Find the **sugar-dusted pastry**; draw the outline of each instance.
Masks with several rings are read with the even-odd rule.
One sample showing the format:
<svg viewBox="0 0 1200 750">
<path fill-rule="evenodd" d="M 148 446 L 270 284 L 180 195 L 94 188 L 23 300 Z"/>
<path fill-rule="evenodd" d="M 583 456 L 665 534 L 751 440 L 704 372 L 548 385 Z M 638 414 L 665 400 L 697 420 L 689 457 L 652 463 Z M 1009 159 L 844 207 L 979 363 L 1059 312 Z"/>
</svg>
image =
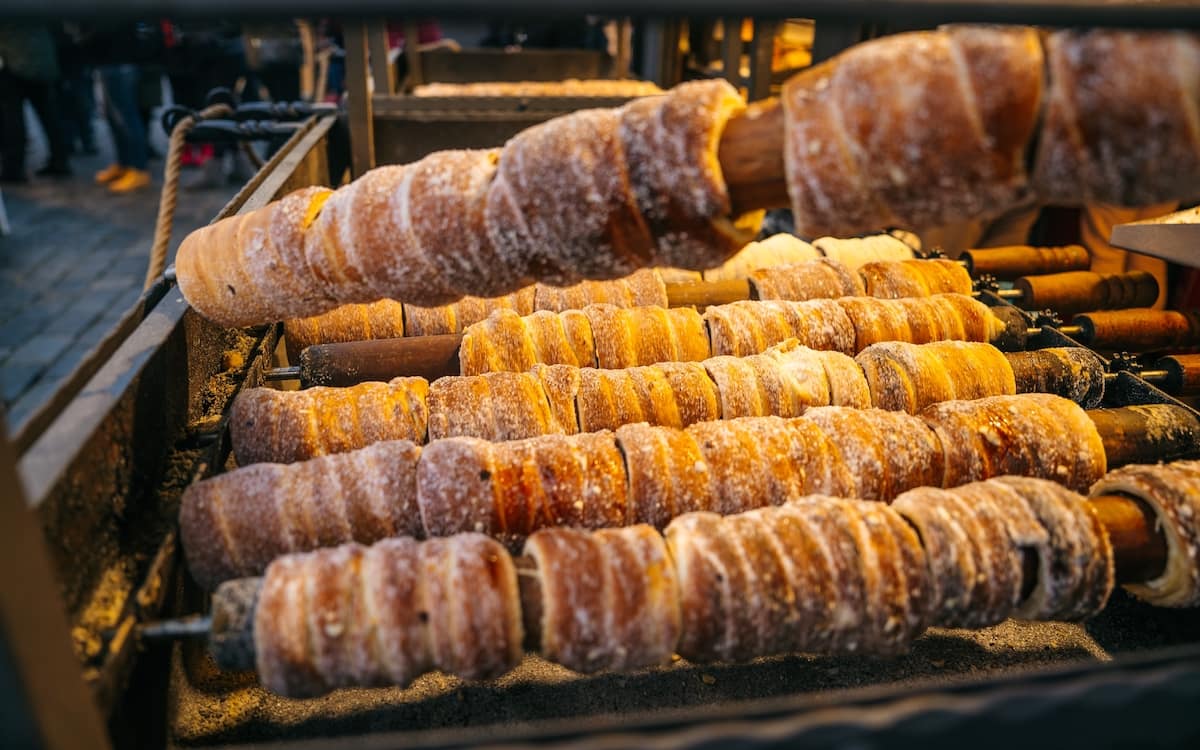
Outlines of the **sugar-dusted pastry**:
<svg viewBox="0 0 1200 750">
<path fill-rule="evenodd" d="M 1181 461 L 1163 465 L 1131 465 L 1110 472 L 1091 487 L 1091 495 L 1119 494 L 1134 497 L 1148 504 L 1156 514 L 1156 526 L 1162 530 L 1168 546 L 1166 567 L 1158 577 L 1146 582 L 1125 584 L 1125 588 L 1138 597 L 1156 606 L 1187 607 L 1200 605 L 1200 522 L 1200 461 Z"/>
<path fill-rule="evenodd" d="M 1014 396 L 998 396 L 968 401 L 943 402 L 926 408 L 920 415 L 937 434 L 945 451 L 943 486 L 949 487 L 1007 474 L 1051 479 L 1077 491 L 1083 491 L 1105 473 L 1106 457 L 1103 443 L 1095 425 L 1084 410 L 1072 401 L 1051 394 L 1023 394 Z"/>
<path fill-rule="evenodd" d="M 195 581 L 209 589 L 230 578 L 260 574 L 273 559 L 281 555 L 354 541 L 368 543 L 395 535 L 423 536 L 423 529 L 417 509 L 417 465 L 421 449 L 409 441 L 387 441 L 356 451 L 289 464 L 257 464 L 230 471 L 190 485 L 181 497 L 179 522 L 182 546 Z"/>
<path fill-rule="evenodd" d="M 890 653 L 902 650 L 928 625 L 929 583 L 925 557 L 916 534 L 895 511 L 876 503 L 811 496 L 785 505 L 724 518 L 710 513 L 688 514 L 672 521 L 665 534 L 676 567 L 682 599 L 683 628 L 678 651 L 683 657 L 697 661 L 733 660 L 793 651 L 820 653 Z"/>
<path fill-rule="evenodd" d="M 674 567 L 662 535 L 650 526 L 636 525 L 621 529 L 608 529 L 592 532 L 567 528 L 544 529 L 532 535 L 525 543 L 523 554 L 534 562 L 540 600 L 540 653 L 544 658 L 577 671 L 626 670 L 668 663 L 678 642 L 681 626 L 679 590 Z"/>
<path fill-rule="evenodd" d="M 1011 616 L 1022 600 L 1024 551 L 1045 547 L 1049 536 L 1020 494 L 995 479 L 946 490 L 927 487 L 915 488 L 898 496 L 891 506 L 909 522 L 919 534 L 930 567 L 932 592 L 931 623 L 941 627 L 985 627 L 997 624 Z"/>
<path fill-rule="evenodd" d="M 521 658 L 523 635 L 519 591 L 513 559 L 498 543 L 479 534 L 467 534 L 420 542 L 405 538 L 384 540 L 368 548 L 355 544 L 279 558 L 267 569 L 255 607 L 254 640 L 258 677 L 267 690 L 290 697 L 310 697 L 348 686 L 406 685 L 427 671 L 439 670 L 468 680 L 494 677 L 514 667 Z"/>
<path fill-rule="evenodd" d="M 1038 557 L 1037 581 L 1029 596 L 1023 600 L 1014 617 L 1035 620 L 1081 620 L 1099 613 L 1104 607 L 1114 586 L 1114 562 L 1112 548 L 1107 531 L 1094 510 L 1084 497 L 1050 481 L 1024 477 L 1002 477 L 995 480 L 1012 488 L 1021 495 L 1047 533 L 1044 542 L 1032 546 Z"/>
<path fill-rule="evenodd" d="M 865 288 L 865 295 L 883 298 L 919 297 L 942 293 L 971 294 L 973 289 L 972 281 L 965 267 L 958 262 L 944 259 L 911 259 L 896 261 L 875 261 L 862 265 L 858 270 Z"/>
<path fill-rule="evenodd" d="M 1016 383 L 1012 366 L 1001 351 L 988 343 L 941 341 L 917 345 L 903 342 L 881 342 L 868 347 L 858 354 L 856 359 L 866 376 L 873 404 L 879 408 L 917 413 L 930 404 L 958 399 L 968 400 L 988 396 L 1016 394 Z"/>
<path fill-rule="evenodd" d="M 837 448 L 841 459 L 849 468 L 854 484 L 850 492 L 841 494 L 857 498 L 888 501 L 912 487 L 942 485 L 943 471 L 943 448 L 938 437 L 920 418 L 901 413 L 872 409 L 856 409 L 841 407 L 825 407 L 808 410 L 802 419 L 817 425 Z"/>
<path fill-rule="evenodd" d="M 819 258 L 805 262 L 788 265 L 768 267 L 752 271 L 747 276 L 751 284 L 754 298 L 762 300 L 775 299 L 800 301 L 811 299 L 830 299 L 845 296 L 863 296 L 866 292 L 861 277 L 838 261 L 826 258 Z"/>
<path fill-rule="evenodd" d="M 604 369 L 618 369 L 662 362 L 699 361 L 710 356 L 709 344 L 701 316 L 693 308 L 678 308 L 670 309 L 659 307 L 620 308 L 610 305 L 597 304 L 586 307 L 582 311 L 589 321 L 595 344 L 595 366 Z"/>
<path fill-rule="evenodd" d="M 749 242 L 732 257 L 716 268 L 705 269 L 702 273 L 705 281 L 716 281 L 748 278 L 757 270 L 804 263 L 821 258 L 820 252 L 810 244 L 791 234 L 779 233 L 755 242 Z"/>
<path fill-rule="evenodd" d="M 574 433 L 575 420 L 572 414 L 568 428 L 560 424 L 548 401 L 540 379 L 533 373 L 492 372 L 474 376 L 442 377 L 431 384 L 427 398 L 429 413 L 429 440 L 460 436 L 472 436 L 497 441 L 520 439 L 539 435 Z"/>
<path fill-rule="evenodd" d="M 235 399 L 230 411 L 229 424 L 234 454 L 241 465 L 262 462 L 288 463 L 326 454 L 344 452 L 385 440 L 408 440 L 424 443 L 428 423 L 427 380 L 415 377 L 399 377 L 386 383 L 368 382 L 345 388 L 315 387 L 298 391 L 283 391 L 267 387 L 246 389 Z"/>
<path fill-rule="evenodd" d="M 417 470 L 417 498 L 426 532 L 432 536 L 444 536 L 464 531 L 479 531 L 516 546 L 535 530 L 548 526 L 609 527 L 629 524 L 626 469 L 612 432 L 600 432 L 567 436 L 549 435 L 523 440 L 496 443 L 470 438 L 452 438 L 435 442 L 426 447 Z"/>
</svg>

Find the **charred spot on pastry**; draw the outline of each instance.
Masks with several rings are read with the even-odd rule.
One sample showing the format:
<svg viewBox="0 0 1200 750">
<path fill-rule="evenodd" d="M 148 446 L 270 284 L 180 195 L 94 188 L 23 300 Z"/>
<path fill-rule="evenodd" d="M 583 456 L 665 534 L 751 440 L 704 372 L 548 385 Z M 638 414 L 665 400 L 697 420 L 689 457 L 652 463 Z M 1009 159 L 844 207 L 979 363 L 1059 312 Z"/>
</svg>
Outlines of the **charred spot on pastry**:
<svg viewBox="0 0 1200 750">
<path fill-rule="evenodd" d="M 488 481 L 491 477 L 491 472 L 485 469 L 479 472 L 479 477 L 481 481 Z"/>
<path fill-rule="evenodd" d="M 227 289 L 229 290 L 230 294 L 236 296 L 236 292 L 235 288 L 231 285 L 227 284 Z"/>
</svg>

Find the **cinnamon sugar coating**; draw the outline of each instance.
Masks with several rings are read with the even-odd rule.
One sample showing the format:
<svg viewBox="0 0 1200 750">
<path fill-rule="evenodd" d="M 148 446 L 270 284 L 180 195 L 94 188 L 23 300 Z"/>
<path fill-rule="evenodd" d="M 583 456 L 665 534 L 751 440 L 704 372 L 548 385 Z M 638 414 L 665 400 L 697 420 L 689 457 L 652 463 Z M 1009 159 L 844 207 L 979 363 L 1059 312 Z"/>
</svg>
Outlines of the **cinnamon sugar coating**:
<svg viewBox="0 0 1200 750">
<path fill-rule="evenodd" d="M 239 464 L 246 465 L 262 461 L 288 463 L 328 454 L 345 452 L 384 440 L 407 440 L 424 443 L 429 415 L 426 402 L 428 383 L 422 378 L 400 377 L 386 383 L 368 382 L 345 388 L 315 387 L 299 391 L 281 391 L 270 387 L 246 389 L 234 400 L 229 417 L 231 441 Z"/>
<path fill-rule="evenodd" d="M 277 556 L 355 541 L 366 543 L 396 535 L 422 536 L 423 530 L 417 507 L 417 467 L 421 449 L 408 441 L 388 441 L 349 453 L 322 457 L 290 465 L 256 464 L 189 485 L 181 500 L 179 521 L 181 541 L 192 575 L 201 586 L 210 589 L 227 579 L 258 574 Z"/>
<path fill-rule="evenodd" d="M 901 342 L 880 342 L 865 349 L 855 357 L 865 373 L 874 406 L 916 414 L 930 404 L 953 400 L 967 400 L 990 396 L 1016 394 L 1016 384 L 1013 370 L 1004 354 L 990 344 L 970 342 L 944 341 L 917 345 Z"/>
<path fill-rule="evenodd" d="M 1125 584 L 1125 588 L 1139 598 L 1157 606 L 1174 607 L 1191 607 L 1200 604 L 1200 477 L 1200 461 L 1180 461 L 1168 464 L 1125 466 L 1109 473 L 1092 486 L 1090 495 L 1123 494 L 1145 501 L 1154 510 L 1158 527 L 1162 529 L 1167 542 L 1167 564 L 1161 575 L 1147 582 Z"/>
<path fill-rule="evenodd" d="M 406 685 L 423 673 L 436 669 L 467 679 L 492 678 L 514 667 L 520 659 L 523 635 L 515 567 L 509 554 L 495 541 L 473 533 L 419 542 L 409 539 L 388 539 L 368 548 L 355 544 L 277 559 L 267 570 L 255 612 L 254 631 L 258 676 L 266 689 L 290 697 L 309 697 L 348 686 Z"/>
<path fill-rule="evenodd" d="M 916 535 L 896 512 L 879 504 L 812 496 L 775 508 L 766 508 L 724 518 L 710 513 L 692 513 L 674 520 L 664 533 L 677 568 L 682 599 L 683 630 L 679 646 L 680 655 L 695 661 L 737 660 L 790 651 L 822 653 L 890 653 L 902 650 L 928 625 L 929 582 L 924 555 Z"/>
<path fill-rule="evenodd" d="M 525 542 L 524 554 L 535 561 L 541 596 L 541 655 L 547 659 L 577 671 L 626 670 L 668 663 L 678 641 L 681 625 L 679 593 L 674 566 L 662 536 L 650 526 L 638 525 L 620 529 L 608 529 L 592 532 L 566 528 L 548 529 L 537 532 Z"/>
<path fill-rule="evenodd" d="M 478 531 L 517 547 L 533 531 L 548 526 L 576 526 L 586 528 L 621 526 L 628 524 L 627 481 L 623 460 L 610 431 L 567 436 L 550 435 L 498 444 L 472 438 L 451 438 L 433 443 L 426 448 L 417 471 L 417 495 L 424 527 L 430 536 L 444 536 L 464 531 Z"/>
<path fill-rule="evenodd" d="M 861 277 L 839 262 L 826 258 L 819 258 L 803 263 L 763 268 L 750 272 L 747 277 L 751 282 L 755 298 L 761 300 L 777 299 L 799 301 L 814 299 L 830 299 L 846 296 L 861 296 L 866 293 Z"/>
<path fill-rule="evenodd" d="M 890 227 L 925 228 L 995 213 L 1022 200 L 1029 192 L 1023 152 L 1035 129 L 1042 78 L 1042 54 L 1036 31 L 1030 28 L 950 26 L 941 30 L 900 34 L 856 46 L 829 61 L 806 70 L 786 81 L 782 98 L 785 111 L 785 165 L 797 230 L 801 235 L 848 235 Z M 924 113 L 938 112 L 938 127 L 931 127 Z"/>
<path fill-rule="evenodd" d="M 1024 394 L 1017 396 L 998 396 L 969 401 L 954 401 L 935 404 L 922 411 L 921 416 L 938 435 L 945 450 L 945 475 L 942 486 L 953 486 L 1007 474 L 1051 479 L 1077 491 L 1084 490 L 1105 473 L 1106 458 L 1102 441 L 1095 425 L 1075 402 L 1048 394 Z"/>
</svg>

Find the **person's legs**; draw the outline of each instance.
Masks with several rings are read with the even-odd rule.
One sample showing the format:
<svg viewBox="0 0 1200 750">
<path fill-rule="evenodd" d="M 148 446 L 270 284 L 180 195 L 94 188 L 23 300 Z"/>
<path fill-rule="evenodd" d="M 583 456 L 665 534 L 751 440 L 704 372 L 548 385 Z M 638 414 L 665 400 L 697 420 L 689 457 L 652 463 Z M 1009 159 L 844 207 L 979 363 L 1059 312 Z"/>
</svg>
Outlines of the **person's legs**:
<svg viewBox="0 0 1200 750">
<path fill-rule="evenodd" d="M 136 65 L 106 66 L 102 73 L 108 105 L 106 110 L 117 148 L 119 165 L 125 168 L 122 174 L 98 174 L 97 179 L 110 182 L 109 189 L 115 192 L 126 192 L 144 187 L 150 183 L 146 142 L 146 130 L 139 111 L 138 97 L 140 72 Z"/>
<path fill-rule="evenodd" d="M 0 70 L 0 146 L 0 179 L 7 181 L 22 181 L 26 178 L 25 167 L 26 142 L 27 136 L 23 113 L 24 96 L 16 78 L 6 71 Z"/>
<path fill-rule="evenodd" d="M 70 174 L 68 146 L 63 134 L 61 117 L 54 84 L 44 81 L 25 80 L 24 85 L 25 93 L 41 123 L 47 139 L 49 150 L 49 158 L 45 166 L 38 172 L 40 175 L 65 176 Z"/>
<path fill-rule="evenodd" d="M 118 159 L 121 165 L 131 169 L 146 171 L 148 159 L 145 146 L 146 132 L 140 115 L 138 99 L 140 74 L 137 66 L 124 64 L 105 67 L 102 73 L 108 104 L 107 113 L 114 138 L 117 143 Z"/>
</svg>

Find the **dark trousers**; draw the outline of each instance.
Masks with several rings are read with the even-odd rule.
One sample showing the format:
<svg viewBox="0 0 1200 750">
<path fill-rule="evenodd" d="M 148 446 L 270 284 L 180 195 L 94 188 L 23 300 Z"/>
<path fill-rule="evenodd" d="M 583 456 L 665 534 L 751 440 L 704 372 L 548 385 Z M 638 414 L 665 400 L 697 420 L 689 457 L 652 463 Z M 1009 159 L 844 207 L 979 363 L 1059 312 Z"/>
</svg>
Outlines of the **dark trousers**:
<svg viewBox="0 0 1200 750">
<path fill-rule="evenodd" d="M 23 112 L 23 105 L 26 100 L 30 102 L 46 134 L 50 152 L 49 166 L 66 168 L 68 164 L 68 150 L 62 134 L 61 124 L 53 82 L 36 80 L 17 76 L 8 71 L 0 70 L 0 154 L 4 176 L 17 178 L 24 176 L 26 171 L 27 134 Z"/>
<path fill-rule="evenodd" d="M 105 114 L 112 132 L 117 154 L 117 163 L 128 168 L 146 170 L 148 163 L 146 132 L 139 105 L 140 69 L 135 64 L 105 65 L 100 70 L 106 99 Z"/>
<path fill-rule="evenodd" d="M 73 146 L 77 143 L 86 151 L 95 150 L 95 140 L 93 122 L 96 105 L 90 68 L 79 68 L 63 74 L 59 87 L 64 135 L 69 145 Z"/>
</svg>

